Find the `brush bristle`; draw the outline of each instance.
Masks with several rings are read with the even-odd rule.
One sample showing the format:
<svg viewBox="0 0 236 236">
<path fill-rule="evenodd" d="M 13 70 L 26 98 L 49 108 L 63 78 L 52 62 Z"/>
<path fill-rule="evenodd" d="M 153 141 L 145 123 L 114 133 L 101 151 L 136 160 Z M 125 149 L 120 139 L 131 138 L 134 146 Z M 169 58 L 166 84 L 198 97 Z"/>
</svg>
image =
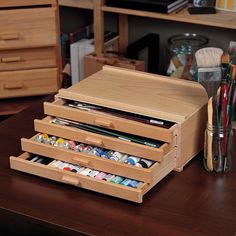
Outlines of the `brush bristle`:
<svg viewBox="0 0 236 236">
<path fill-rule="evenodd" d="M 206 68 L 219 67 L 221 63 L 221 57 L 223 53 L 223 50 L 219 48 L 211 47 L 206 47 L 208 48 L 203 48 L 198 50 L 195 54 L 197 64 L 198 68 L 202 68 L 200 67 Z"/>
</svg>

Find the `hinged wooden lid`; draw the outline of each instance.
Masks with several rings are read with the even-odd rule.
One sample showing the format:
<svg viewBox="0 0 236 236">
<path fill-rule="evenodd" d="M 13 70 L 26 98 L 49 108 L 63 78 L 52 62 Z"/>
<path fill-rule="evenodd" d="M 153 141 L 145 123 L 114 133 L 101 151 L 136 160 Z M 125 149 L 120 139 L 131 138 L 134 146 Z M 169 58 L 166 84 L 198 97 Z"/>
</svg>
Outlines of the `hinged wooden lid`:
<svg viewBox="0 0 236 236">
<path fill-rule="evenodd" d="M 102 70 L 83 80 L 79 83 L 67 89 L 61 89 L 57 96 L 63 98 L 80 101 L 117 109 L 134 113 L 171 121 L 181 123 L 197 111 L 207 103 L 208 98 L 204 88 L 199 83 L 157 75 L 141 72 L 108 66 L 104 66 Z"/>
</svg>

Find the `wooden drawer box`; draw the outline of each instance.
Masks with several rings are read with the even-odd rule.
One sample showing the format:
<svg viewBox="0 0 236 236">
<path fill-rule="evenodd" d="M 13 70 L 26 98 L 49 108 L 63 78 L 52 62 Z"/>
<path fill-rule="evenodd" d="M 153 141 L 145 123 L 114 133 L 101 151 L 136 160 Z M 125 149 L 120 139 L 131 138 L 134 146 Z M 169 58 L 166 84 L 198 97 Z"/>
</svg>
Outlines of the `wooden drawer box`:
<svg viewBox="0 0 236 236">
<path fill-rule="evenodd" d="M 57 91 L 58 86 L 57 85 L 57 81 L 58 71 L 55 67 L 54 69 L 43 69 L 27 70 L 7 72 L 0 72 L 0 98 L 17 97 L 35 95 L 48 94 Z"/>
<path fill-rule="evenodd" d="M 206 106 L 208 98 L 204 88 L 197 83 L 167 78 L 162 76 L 106 66 L 102 70 L 69 88 L 59 90 L 54 102 L 44 104 L 45 114 L 50 115 L 41 120 L 35 120 L 35 131 L 104 148 L 156 161 L 150 168 L 141 168 L 99 157 L 37 142 L 35 136 L 30 139 L 21 139 L 22 149 L 28 153 L 32 153 L 71 163 L 80 164 L 86 167 L 145 182 L 137 190 L 118 185 L 113 186 L 108 183 L 101 182 L 83 176 L 81 177 L 72 173 L 68 175 L 64 171 L 60 171 L 26 160 L 28 154 L 18 157 L 11 157 L 11 168 L 62 182 L 69 183 L 83 188 L 87 188 L 95 191 L 137 202 L 142 202 L 144 194 L 155 185 L 170 172 L 175 169 L 181 171 L 186 163 L 192 159 L 203 147 L 203 136 L 207 117 Z M 152 147 L 88 131 L 73 127 L 52 123 L 54 117 L 62 118 L 112 130 L 124 132 L 128 134 L 137 135 L 160 142 L 160 147 Z M 67 101 L 79 101 L 88 104 L 110 108 L 165 121 L 171 124 L 168 128 L 155 126 L 111 114 L 88 110 L 82 110 L 66 105 Z"/>
<path fill-rule="evenodd" d="M 47 47 L 43 48 L 27 49 L 15 50 L 1 51 L 0 58 L 0 72 L 2 71 L 23 70 L 27 69 L 48 68 L 55 68 L 57 67 L 55 48 L 51 47 Z"/>
<path fill-rule="evenodd" d="M 47 46 L 54 46 L 57 44 L 56 31 L 56 8 L 33 8 L 31 9 L 18 9 L 8 10 L 10 9 L 0 11 L 0 26 L 1 30 L 0 35 L 0 50 L 26 48 L 38 47 Z"/>
</svg>

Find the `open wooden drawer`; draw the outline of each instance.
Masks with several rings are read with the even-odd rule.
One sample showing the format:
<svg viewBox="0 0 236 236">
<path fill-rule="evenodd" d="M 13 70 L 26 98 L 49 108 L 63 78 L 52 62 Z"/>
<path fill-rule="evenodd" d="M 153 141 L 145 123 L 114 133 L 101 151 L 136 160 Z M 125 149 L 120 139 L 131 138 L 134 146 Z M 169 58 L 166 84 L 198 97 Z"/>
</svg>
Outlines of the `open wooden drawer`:
<svg viewBox="0 0 236 236">
<path fill-rule="evenodd" d="M 169 143 L 172 143 L 174 138 L 177 134 L 177 124 L 173 123 L 170 126 L 170 128 L 159 127 L 154 125 L 142 123 L 140 122 L 116 116 L 103 112 L 92 110 L 89 111 L 85 110 L 78 109 L 64 105 L 69 101 L 66 99 L 59 98 L 58 95 L 55 101 L 51 103 L 47 102 L 44 103 L 44 113 L 48 115 L 53 116 L 59 117 L 93 125 L 99 126 L 132 134 L 150 138 L 162 141 Z"/>
<path fill-rule="evenodd" d="M 79 164 L 86 167 L 122 176 L 135 179 L 141 181 L 145 182 L 150 183 L 154 182 L 155 180 L 163 171 L 168 165 L 174 168 L 176 164 L 176 150 L 175 148 L 163 157 L 163 161 L 159 163 L 157 162 L 153 164 L 150 168 L 142 168 L 112 160 L 107 159 L 100 157 L 81 152 L 77 152 L 73 150 L 68 150 L 64 148 L 60 147 L 50 146 L 52 145 L 37 142 L 36 140 L 37 134 L 30 139 L 21 138 L 21 142 L 22 150 L 28 152 L 44 156 L 50 157 L 54 159 L 65 161 L 70 163 Z"/>
<path fill-rule="evenodd" d="M 125 153 L 132 155 L 141 157 L 161 162 L 163 159 L 164 155 L 168 153 L 175 145 L 162 142 L 159 148 L 148 146 L 127 141 L 120 139 L 93 133 L 87 131 L 72 127 L 64 126 L 56 124 L 51 123 L 52 117 L 49 116 L 41 120 L 36 119 L 34 123 L 35 131 L 42 133 L 45 133 L 59 137 L 65 138 L 71 140 L 77 141 L 88 144 Z"/>
<path fill-rule="evenodd" d="M 24 153 L 18 157 L 10 156 L 10 164 L 11 168 L 17 170 L 42 177 L 68 184 L 74 185 L 82 188 L 91 190 L 124 199 L 140 203 L 143 201 L 143 195 L 149 190 L 166 175 L 173 169 L 173 163 L 170 162 L 168 167 L 167 164 L 162 170 L 160 174 L 152 184 L 143 183 L 140 187 L 136 189 L 118 184 L 111 183 L 106 181 L 93 178 L 70 172 L 63 170 L 56 169 L 52 167 L 38 163 L 32 162 L 26 159 L 31 155 L 28 153 Z"/>
</svg>

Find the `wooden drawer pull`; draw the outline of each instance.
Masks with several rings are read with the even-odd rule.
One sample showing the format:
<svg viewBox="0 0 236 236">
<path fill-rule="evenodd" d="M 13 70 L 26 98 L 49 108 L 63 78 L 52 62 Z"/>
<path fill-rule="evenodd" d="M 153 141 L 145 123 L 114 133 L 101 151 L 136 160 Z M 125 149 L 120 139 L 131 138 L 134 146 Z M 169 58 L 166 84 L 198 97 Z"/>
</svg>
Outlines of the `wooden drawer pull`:
<svg viewBox="0 0 236 236">
<path fill-rule="evenodd" d="M 19 62 L 21 61 L 21 57 L 3 57 L 2 59 L 1 57 L 1 62 L 4 63 Z"/>
<path fill-rule="evenodd" d="M 22 89 L 24 86 L 25 85 L 21 82 L 16 83 L 18 82 L 14 83 L 12 83 L 4 84 L 3 87 L 5 89 L 10 89 L 8 90 L 13 89 Z"/>
<path fill-rule="evenodd" d="M 88 137 L 85 139 L 87 143 L 93 145 L 97 146 L 101 146 L 102 144 L 102 140 L 94 138 L 95 137 Z"/>
<path fill-rule="evenodd" d="M 98 118 L 94 121 L 96 125 L 98 125 L 106 127 L 112 127 L 112 122 L 108 120 L 100 118 Z"/>
<path fill-rule="evenodd" d="M 6 35 L 1 35 L 0 39 L 1 38 L 3 40 L 18 40 L 20 38 L 19 35 L 20 34 L 4 34 Z"/>
<path fill-rule="evenodd" d="M 76 161 L 77 163 L 82 165 L 83 166 L 87 166 L 85 167 L 90 166 L 91 167 L 90 163 L 91 164 L 92 163 L 88 160 L 81 160 L 81 159 L 77 157 L 73 157 L 73 161 Z"/>
<path fill-rule="evenodd" d="M 62 181 L 65 183 L 67 183 L 73 185 L 79 185 L 79 179 L 72 176 L 67 175 L 63 175 L 62 177 Z"/>
</svg>

